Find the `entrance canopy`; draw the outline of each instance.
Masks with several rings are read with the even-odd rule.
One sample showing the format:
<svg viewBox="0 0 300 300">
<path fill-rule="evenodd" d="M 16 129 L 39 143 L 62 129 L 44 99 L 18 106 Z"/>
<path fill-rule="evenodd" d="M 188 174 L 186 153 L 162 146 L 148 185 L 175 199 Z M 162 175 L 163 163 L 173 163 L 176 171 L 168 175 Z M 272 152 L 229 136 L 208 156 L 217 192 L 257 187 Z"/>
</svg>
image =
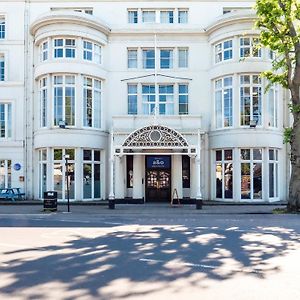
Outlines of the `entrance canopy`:
<svg viewBox="0 0 300 300">
<path fill-rule="evenodd" d="M 124 141 L 121 146 L 115 148 L 115 155 L 119 155 L 119 156 L 133 153 L 135 154 L 158 153 L 183 154 L 196 155 L 196 146 L 190 146 L 187 141 L 182 134 L 175 130 L 169 127 L 161 125 L 150 125 L 138 129 L 131 133 Z"/>
</svg>

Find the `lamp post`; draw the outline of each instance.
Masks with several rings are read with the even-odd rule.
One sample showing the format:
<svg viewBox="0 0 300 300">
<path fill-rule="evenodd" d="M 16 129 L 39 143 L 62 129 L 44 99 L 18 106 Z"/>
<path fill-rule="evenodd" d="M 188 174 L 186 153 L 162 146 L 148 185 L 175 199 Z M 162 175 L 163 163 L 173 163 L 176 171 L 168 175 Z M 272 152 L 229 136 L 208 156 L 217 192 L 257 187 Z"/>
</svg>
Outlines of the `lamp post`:
<svg viewBox="0 0 300 300">
<path fill-rule="evenodd" d="M 69 194 L 69 178 L 68 163 L 69 158 L 70 160 L 70 155 L 66 154 L 65 156 L 64 154 L 65 161 L 66 175 L 67 179 L 66 177 L 67 181 L 66 179 L 67 189 L 67 200 L 68 212 L 70 212 L 70 201 L 69 197 L 70 199 Z"/>
</svg>

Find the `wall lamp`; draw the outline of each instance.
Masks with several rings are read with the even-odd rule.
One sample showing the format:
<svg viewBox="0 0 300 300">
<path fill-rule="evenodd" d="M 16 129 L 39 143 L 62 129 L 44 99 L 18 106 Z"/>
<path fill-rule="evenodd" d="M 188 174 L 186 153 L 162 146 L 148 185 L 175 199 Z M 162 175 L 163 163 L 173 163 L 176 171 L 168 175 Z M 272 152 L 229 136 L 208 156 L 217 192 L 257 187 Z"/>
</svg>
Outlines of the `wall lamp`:
<svg viewBox="0 0 300 300">
<path fill-rule="evenodd" d="M 249 126 L 251 127 L 249 128 L 256 128 L 257 124 L 257 121 L 255 120 L 250 120 Z"/>
<path fill-rule="evenodd" d="M 66 129 L 66 122 L 62 120 L 58 122 L 59 128 L 64 129 Z"/>
</svg>

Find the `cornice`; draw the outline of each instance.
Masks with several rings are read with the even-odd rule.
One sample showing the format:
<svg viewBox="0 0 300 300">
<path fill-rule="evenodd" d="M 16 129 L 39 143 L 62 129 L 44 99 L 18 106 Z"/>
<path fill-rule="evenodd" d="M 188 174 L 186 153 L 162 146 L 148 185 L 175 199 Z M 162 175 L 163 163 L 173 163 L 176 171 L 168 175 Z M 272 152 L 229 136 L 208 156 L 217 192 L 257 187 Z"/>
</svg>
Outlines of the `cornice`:
<svg viewBox="0 0 300 300">
<path fill-rule="evenodd" d="M 209 35 L 216 31 L 217 30 L 223 28 L 227 26 L 243 23 L 248 22 L 252 22 L 254 23 L 257 18 L 257 16 L 254 11 L 255 10 L 244 10 L 246 11 L 238 12 L 234 12 L 223 15 L 217 20 L 206 28 L 205 30 Z"/>
<path fill-rule="evenodd" d="M 41 28 L 48 25 L 63 23 L 70 24 L 75 24 L 92 28 L 101 32 L 107 35 L 112 31 L 106 24 L 99 22 L 99 20 L 94 17 L 87 14 L 83 14 L 75 12 L 56 11 L 58 12 L 53 12 L 45 14 L 41 16 L 31 24 L 30 29 L 31 34 L 35 37 L 36 32 Z"/>
</svg>

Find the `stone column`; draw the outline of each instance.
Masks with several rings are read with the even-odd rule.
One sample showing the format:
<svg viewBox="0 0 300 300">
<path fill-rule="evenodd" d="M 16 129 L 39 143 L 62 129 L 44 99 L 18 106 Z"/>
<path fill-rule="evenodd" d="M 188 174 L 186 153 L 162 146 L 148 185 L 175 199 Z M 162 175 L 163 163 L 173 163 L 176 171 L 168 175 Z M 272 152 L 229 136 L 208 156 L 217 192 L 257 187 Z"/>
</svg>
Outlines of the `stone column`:
<svg viewBox="0 0 300 300">
<path fill-rule="evenodd" d="M 198 140 L 197 155 L 195 160 L 196 166 L 196 176 L 197 182 L 196 189 L 196 207 L 197 209 L 201 209 L 202 207 L 202 200 L 201 181 L 201 135 L 199 129 L 198 131 Z"/>
<path fill-rule="evenodd" d="M 139 199 L 143 198 L 143 179 L 144 177 L 142 163 L 143 165 L 143 160 L 144 156 L 138 155 L 134 155 L 133 158 L 133 199 Z"/>
</svg>

